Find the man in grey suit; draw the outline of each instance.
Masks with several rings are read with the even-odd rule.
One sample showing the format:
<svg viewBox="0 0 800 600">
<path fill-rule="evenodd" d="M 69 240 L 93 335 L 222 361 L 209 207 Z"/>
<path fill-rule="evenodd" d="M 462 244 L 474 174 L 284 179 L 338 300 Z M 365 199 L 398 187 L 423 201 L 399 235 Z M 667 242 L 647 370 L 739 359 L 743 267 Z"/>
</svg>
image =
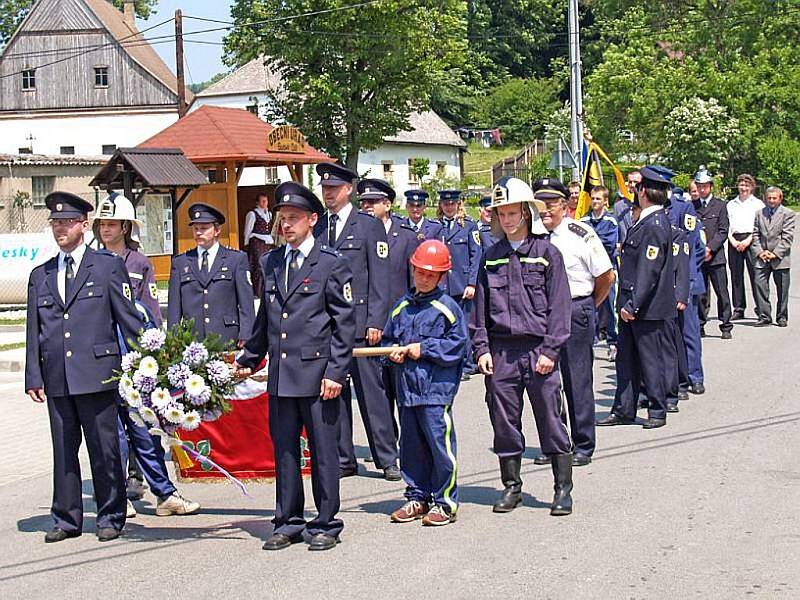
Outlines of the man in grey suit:
<svg viewBox="0 0 800 600">
<path fill-rule="evenodd" d="M 771 325 L 772 316 L 770 298 L 770 274 L 774 280 L 777 290 L 777 307 L 776 322 L 779 327 L 786 327 L 788 322 L 788 304 L 790 283 L 791 247 L 793 242 L 795 222 L 795 213 L 782 205 L 783 196 L 782 189 L 775 187 L 769 187 L 766 192 L 766 206 L 756 214 L 753 239 L 751 250 L 756 259 L 755 268 L 755 294 L 759 316 L 756 326 L 761 327 Z"/>
</svg>

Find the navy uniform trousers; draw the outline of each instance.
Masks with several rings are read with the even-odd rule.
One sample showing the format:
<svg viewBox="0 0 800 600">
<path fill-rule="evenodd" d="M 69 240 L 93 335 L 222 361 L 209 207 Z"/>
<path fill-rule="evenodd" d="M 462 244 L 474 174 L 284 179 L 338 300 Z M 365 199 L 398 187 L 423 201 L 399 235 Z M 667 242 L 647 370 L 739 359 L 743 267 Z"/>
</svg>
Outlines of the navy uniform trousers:
<svg viewBox="0 0 800 600">
<path fill-rule="evenodd" d="M 339 463 L 337 450 L 341 403 L 339 398 L 323 401 L 320 396 L 308 397 L 284 397 L 269 395 L 270 431 L 274 447 L 277 489 L 273 533 L 280 533 L 296 539 L 301 534 L 312 536 L 322 533 L 337 537 L 343 529 L 343 521 L 336 518 L 340 505 L 339 482 Z M 305 499 L 301 471 L 300 439 L 302 427 L 306 428 L 312 458 L 311 465 L 312 490 L 318 514 L 312 521 L 306 522 L 304 516 Z"/>
<path fill-rule="evenodd" d="M 539 354 L 538 349 L 542 339 L 532 345 L 530 337 L 518 341 L 493 339 L 492 352 L 494 374 L 486 378 L 488 406 L 494 433 L 493 451 L 500 457 L 520 456 L 525 451 L 525 439 L 522 431 L 523 393 L 527 392 L 533 410 L 542 452 L 547 455 L 560 455 L 572 452 L 572 443 L 563 418 L 564 414 L 559 369 L 554 369 L 549 375 L 540 375 L 534 371 Z"/>
<path fill-rule="evenodd" d="M 595 318 L 596 314 L 593 296 L 572 299 L 571 330 L 570 336 L 560 351 L 560 366 L 567 403 L 572 440 L 574 444 L 576 453 L 591 457 L 595 449 L 596 442 L 595 427 L 595 405 L 593 389 L 593 338 L 595 330 Z"/>
<path fill-rule="evenodd" d="M 703 383 L 704 379 L 704 375 L 702 363 L 702 345 L 698 307 L 701 297 L 697 294 L 690 294 L 688 307 L 678 315 L 679 323 L 683 336 L 683 340 L 686 352 L 687 362 L 688 378 L 691 384 L 699 383 Z"/>
<path fill-rule="evenodd" d="M 618 350 L 616 365 L 617 389 L 611 413 L 627 419 L 635 419 L 638 406 L 638 400 L 642 385 L 644 384 L 648 401 L 649 418 L 666 419 L 666 400 L 669 375 L 665 374 L 664 356 L 674 351 L 665 332 L 666 326 L 664 320 L 637 320 L 626 322 L 620 319 L 620 328 Z"/>
<path fill-rule="evenodd" d="M 669 375 L 667 391 L 667 403 L 678 405 L 678 392 L 687 391 L 690 384 L 686 349 L 680 324 L 682 315 L 684 311 L 680 311 L 676 317 L 665 321 L 665 331 L 668 342 L 673 349 L 664 355 L 664 369 Z"/>
<path fill-rule="evenodd" d="M 727 265 L 723 263 L 719 265 L 711 265 L 707 264 L 703 265 L 702 269 L 706 292 L 701 298 L 699 309 L 699 319 L 702 327 L 705 327 L 710 310 L 711 296 L 712 287 L 717 300 L 717 314 L 720 321 L 720 331 L 732 331 L 733 325 L 731 322 L 732 312 L 728 289 Z"/>
<path fill-rule="evenodd" d="M 117 435 L 118 397 L 116 389 L 83 395 L 49 396 L 47 404 L 51 428 L 54 467 L 53 472 L 54 490 L 52 508 L 54 526 L 68 532 L 81 532 L 83 524 L 83 498 L 81 470 L 78 455 L 82 440 L 82 430 L 86 440 L 97 507 L 96 527 L 121 530 L 125 523 L 126 501 L 123 471 L 118 468 L 109 469 L 107 465 L 121 465 L 120 450 Z"/>
<path fill-rule="evenodd" d="M 118 429 L 120 445 L 123 476 L 130 472 L 128 466 L 133 464 L 137 465 L 153 493 L 160 498 L 168 497 L 177 491 L 169 476 L 165 460 L 165 454 L 159 438 L 151 435 L 147 426 L 137 424 L 131 419 L 129 409 L 124 407 L 120 407 Z"/>
</svg>

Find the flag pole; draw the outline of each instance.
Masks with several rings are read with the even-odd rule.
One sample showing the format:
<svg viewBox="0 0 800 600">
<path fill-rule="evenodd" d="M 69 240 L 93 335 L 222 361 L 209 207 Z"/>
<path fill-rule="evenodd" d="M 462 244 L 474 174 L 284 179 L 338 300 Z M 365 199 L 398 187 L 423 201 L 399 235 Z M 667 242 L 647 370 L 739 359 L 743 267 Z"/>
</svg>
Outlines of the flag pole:
<svg viewBox="0 0 800 600">
<path fill-rule="evenodd" d="M 571 141 L 573 154 L 576 158 L 582 155 L 583 131 L 583 120 L 582 83 L 580 48 L 578 0 L 569 0 L 568 25 L 569 33 L 570 83 L 571 133 Z M 582 160 L 576 160 L 577 166 L 572 169 L 572 179 L 581 181 L 581 166 Z"/>
</svg>

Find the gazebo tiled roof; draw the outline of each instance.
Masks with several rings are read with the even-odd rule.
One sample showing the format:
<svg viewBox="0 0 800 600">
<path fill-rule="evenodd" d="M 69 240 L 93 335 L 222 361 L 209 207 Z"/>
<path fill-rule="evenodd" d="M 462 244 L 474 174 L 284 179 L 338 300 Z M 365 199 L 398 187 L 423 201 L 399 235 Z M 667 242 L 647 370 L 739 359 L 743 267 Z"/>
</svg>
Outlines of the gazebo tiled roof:
<svg viewBox="0 0 800 600">
<path fill-rule="evenodd" d="M 246 110 L 205 105 L 199 108 L 141 144 L 139 148 L 180 148 L 189 159 L 196 164 L 211 164 L 229 161 L 241 162 L 249 166 L 263 166 L 289 164 L 313 164 L 330 161 L 330 157 L 306 143 L 304 153 L 274 152 L 267 150 L 267 137 L 274 128 Z"/>
</svg>

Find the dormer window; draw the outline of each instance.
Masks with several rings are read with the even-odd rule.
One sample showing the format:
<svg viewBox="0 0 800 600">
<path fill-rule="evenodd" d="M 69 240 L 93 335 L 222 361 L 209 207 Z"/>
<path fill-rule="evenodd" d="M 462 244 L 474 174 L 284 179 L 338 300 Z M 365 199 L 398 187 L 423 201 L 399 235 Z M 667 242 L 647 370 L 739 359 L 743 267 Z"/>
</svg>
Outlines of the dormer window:
<svg viewBox="0 0 800 600">
<path fill-rule="evenodd" d="M 36 88 L 36 69 L 28 69 L 22 71 L 22 91 L 34 91 Z"/>
<path fill-rule="evenodd" d="M 108 66 L 98 66 L 94 67 L 95 83 L 95 88 L 107 88 L 109 85 L 108 70 Z"/>
</svg>

